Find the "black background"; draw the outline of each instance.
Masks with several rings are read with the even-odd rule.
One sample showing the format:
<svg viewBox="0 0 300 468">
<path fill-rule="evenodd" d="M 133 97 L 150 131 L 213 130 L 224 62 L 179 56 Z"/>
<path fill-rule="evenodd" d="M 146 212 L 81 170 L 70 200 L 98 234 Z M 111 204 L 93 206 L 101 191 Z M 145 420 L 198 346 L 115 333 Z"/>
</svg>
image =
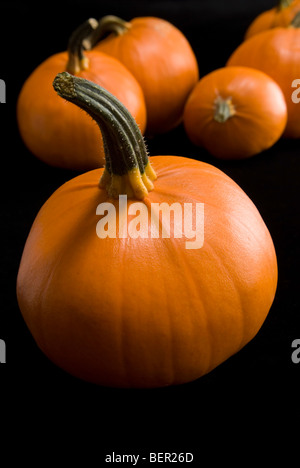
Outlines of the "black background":
<svg viewBox="0 0 300 468">
<path fill-rule="evenodd" d="M 59 464 L 62 460 L 61 449 L 70 465 L 72 459 L 82 457 L 85 466 L 103 466 L 105 453 L 117 452 L 138 453 L 153 451 L 192 451 L 200 466 L 204 466 L 203 455 L 208 455 L 211 463 L 221 455 L 223 462 L 240 461 L 239 447 L 243 452 L 243 460 L 257 459 L 261 447 L 267 460 L 283 451 L 287 455 L 294 448 L 293 437 L 298 435 L 290 424 L 296 422 L 299 402 L 300 365 L 291 362 L 292 340 L 300 338 L 300 330 L 297 324 L 299 279 L 297 268 L 299 260 L 298 237 L 298 184 L 300 141 L 281 140 L 269 150 L 246 161 L 219 161 L 189 142 L 182 127 L 147 141 L 150 154 L 176 154 L 206 161 L 220 168 L 240 185 L 258 207 L 272 235 L 278 256 L 279 280 L 275 301 L 263 326 L 256 337 L 241 351 L 205 377 L 186 385 L 156 390 L 125 390 L 101 388 L 74 378 L 54 366 L 37 348 L 20 314 L 15 295 L 15 282 L 23 247 L 32 223 L 39 209 L 54 190 L 78 173 L 49 167 L 35 158 L 24 146 L 19 136 L 15 116 L 16 99 L 24 80 L 38 64 L 49 56 L 66 48 L 69 35 L 80 23 L 89 17 L 99 18 L 107 14 L 114 14 L 128 20 L 136 16 L 150 15 L 164 18 L 176 25 L 188 38 L 197 56 L 201 76 L 224 65 L 229 56 L 242 40 L 247 27 L 257 14 L 274 6 L 274 1 L 220 1 L 216 0 L 192 1 L 79 1 L 32 4 L 28 2 L 1 1 L 1 47 L 0 78 L 6 81 L 7 103 L 0 105 L 1 129 L 1 293 L 0 338 L 6 341 L 7 363 L 0 365 L 1 419 L 1 457 L 6 447 L 11 461 L 21 453 L 22 459 L 44 467 L 45 459 Z M 285 434 L 289 446 L 282 450 Z"/>
</svg>

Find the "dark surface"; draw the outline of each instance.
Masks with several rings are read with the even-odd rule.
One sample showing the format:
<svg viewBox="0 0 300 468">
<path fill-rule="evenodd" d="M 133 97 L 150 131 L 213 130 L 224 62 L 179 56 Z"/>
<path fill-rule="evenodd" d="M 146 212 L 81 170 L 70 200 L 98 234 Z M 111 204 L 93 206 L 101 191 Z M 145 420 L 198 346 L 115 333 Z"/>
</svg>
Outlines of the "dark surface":
<svg viewBox="0 0 300 468">
<path fill-rule="evenodd" d="M 300 337 L 298 291 L 299 287 L 298 262 L 299 191 L 298 187 L 300 141 L 281 140 L 271 149 L 246 161 L 222 162 L 213 158 L 204 150 L 195 147 L 188 140 L 182 127 L 147 142 L 151 154 L 176 154 L 206 161 L 220 168 L 240 185 L 258 207 L 272 235 L 278 256 L 279 280 L 275 301 L 262 329 L 244 349 L 206 376 L 192 383 L 177 387 L 145 391 L 105 389 L 77 380 L 54 366 L 37 348 L 20 314 L 15 295 L 15 282 L 22 250 L 32 223 L 39 209 L 54 190 L 78 173 L 49 167 L 37 160 L 24 146 L 19 136 L 15 118 L 15 106 L 20 87 L 31 71 L 49 55 L 65 49 L 70 32 L 87 18 L 114 14 L 129 20 L 135 16 L 150 15 L 165 18 L 177 26 L 188 38 L 198 59 L 201 76 L 223 65 L 242 39 L 246 28 L 258 13 L 273 6 L 273 1 L 224 2 L 215 0 L 199 1 L 86 1 L 61 2 L 57 5 L 33 7 L 25 2 L 1 2 L 2 13 L 0 78 L 6 81 L 7 103 L 0 105 L 1 129 L 1 233 L 2 237 L 0 338 L 6 341 L 8 363 L 0 365 L 2 443 L 5 439 L 17 441 L 25 460 L 37 461 L 36 446 L 43 447 L 43 457 L 58 463 L 61 459 L 57 449 L 62 448 L 66 457 L 83 455 L 86 466 L 91 466 L 90 456 L 96 466 L 103 466 L 103 454 L 127 448 L 127 453 L 138 453 L 141 449 L 193 451 L 198 462 L 206 452 L 212 461 L 221 454 L 223 460 L 232 461 L 239 458 L 236 451 L 238 444 L 249 459 L 261 445 L 267 458 L 281 449 L 283 433 L 291 427 L 282 417 L 295 419 L 299 401 L 300 366 L 291 362 L 292 341 Z M 17 456 L 17 451 L 8 449 L 10 460 Z M 272 444 L 264 439 L 272 431 Z"/>
</svg>

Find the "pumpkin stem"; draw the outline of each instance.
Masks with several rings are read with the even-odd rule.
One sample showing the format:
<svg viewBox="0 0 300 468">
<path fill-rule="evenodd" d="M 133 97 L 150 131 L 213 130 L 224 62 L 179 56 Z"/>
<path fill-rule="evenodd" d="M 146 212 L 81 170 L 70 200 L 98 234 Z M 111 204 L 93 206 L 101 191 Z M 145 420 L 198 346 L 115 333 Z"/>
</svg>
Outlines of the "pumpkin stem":
<svg viewBox="0 0 300 468">
<path fill-rule="evenodd" d="M 300 12 L 298 12 L 295 16 L 290 24 L 290 27 L 296 28 L 300 28 Z"/>
<path fill-rule="evenodd" d="M 222 123 L 226 122 L 226 121 L 236 113 L 231 98 L 224 99 L 219 96 L 218 96 L 215 101 L 214 103 L 215 105 L 214 118 L 217 122 Z"/>
<path fill-rule="evenodd" d="M 277 8 L 278 11 L 284 10 L 284 9 L 289 7 L 294 1 L 295 0 L 279 0 Z"/>
<path fill-rule="evenodd" d="M 93 33 L 90 42 L 86 44 L 84 40 L 85 46 L 88 50 L 92 48 L 106 35 L 112 33 L 116 35 L 122 35 L 128 31 L 131 27 L 131 23 L 124 20 L 116 16 L 112 15 L 107 15 L 100 19 L 97 27 Z"/>
<path fill-rule="evenodd" d="M 117 199 L 120 194 L 125 194 L 131 198 L 144 199 L 153 188 L 152 182 L 156 179 L 156 175 L 150 163 L 143 137 L 136 122 L 131 114 L 116 97 L 100 86 L 85 79 L 71 75 L 67 71 L 56 75 L 53 84 L 54 88 L 61 97 L 75 104 L 88 113 L 98 124 L 102 134 L 105 152 L 105 168 L 99 186 L 107 190 L 109 196 Z"/>
<path fill-rule="evenodd" d="M 84 53 L 84 49 L 88 50 L 92 47 L 89 47 L 90 42 L 92 34 L 98 25 L 98 21 L 94 18 L 90 18 L 82 24 L 74 31 L 69 40 L 68 47 L 68 61 L 66 69 L 69 73 L 74 74 L 78 73 L 83 70 L 88 68 L 88 60 Z"/>
</svg>

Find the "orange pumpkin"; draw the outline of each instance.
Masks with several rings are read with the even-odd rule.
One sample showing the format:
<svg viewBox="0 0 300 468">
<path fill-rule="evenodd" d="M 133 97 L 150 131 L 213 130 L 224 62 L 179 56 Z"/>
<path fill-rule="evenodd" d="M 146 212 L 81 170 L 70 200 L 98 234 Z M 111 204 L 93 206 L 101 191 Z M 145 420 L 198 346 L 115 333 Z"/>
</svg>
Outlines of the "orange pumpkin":
<svg viewBox="0 0 300 468">
<path fill-rule="evenodd" d="M 300 17 L 298 13 L 289 28 L 274 28 L 256 35 L 239 45 L 229 58 L 226 66 L 242 66 L 251 67 L 263 71 L 276 81 L 282 90 L 286 100 L 288 115 L 287 124 L 283 136 L 291 138 L 300 138 L 300 107 L 297 100 L 293 99 L 293 82 L 300 77 Z"/>
<path fill-rule="evenodd" d="M 52 82 L 57 73 L 67 70 L 71 73 L 90 80 L 104 87 L 119 98 L 136 119 L 143 134 L 146 126 L 146 109 L 144 97 L 141 87 L 133 76 L 124 65 L 112 57 L 98 51 L 88 51 L 83 54 L 83 41 L 87 41 L 91 32 L 98 24 L 97 20 L 91 19 L 84 23 L 71 36 L 68 51 L 57 53 L 47 59 L 36 68 L 23 85 L 17 103 L 17 117 L 20 133 L 25 144 L 34 155 L 50 165 L 78 170 L 89 170 L 103 165 L 105 161 L 103 144 L 99 139 L 99 130 L 95 123 L 78 108 L 59 98 L 53 89 Z"/>
<path fill-rule="evenodd" d="M 156 387 L 189 382 L 207 373 L 239 350 L 254 337 L 264 322 L 274 298 L 277 282 L 277 260 L 271 236 L 256 207 L 238 185 L 221 171 L 211 165 L 179 156 L 156 156 L 149 159 L 141 134 L 132 117 L 114 97 L 91 82 L 64 73 L 57 76 L 54 85 L 59 94 L 89 112 L 101 126 L 106 143 L 106 166 L 80 175 L 61 186 L 46 202 L 36 217 L 24 248 L 17 279 L 17 296 L 21 312 L 38 346 L 57 365 L 79 378 L 101 385 L 123 387 Z M 181 218 L 168 219 L 169 208 L 184 216 L 184 233 L 180 232 Z M 188 225 L 194 230 L 195 240 Z"/>
<path fill-rule="evenodd" d="M 184 125 L 187 135 L 194 144 L 205 147 L 211 154 L 217 157 L 227 159 L 238 159 L 245 158 L 255 155 L 272 146 L 281 136 L 285 128 L 287 120 L 287 108 L 284 96 L 278 84 L 263 72 L 248 67 L 226 67 L 214 71 L 203 77 L 197 84 L 191 93 L 185 107 L 184 116 Z"/>
<path fill-rule="evenodd" d="M 279 0 L 277 6 L 264 12 L 257 16 L 253 22 L 249 26 L 245 34 L 245 40 L 263 31 L 277 27 L 287 27 L 291 22 L 294 17 L 300 10 L 300 0 Z"/>
<path fill-rule="evenodd" d="M 152 17 L 139 17 L 127 22 L 117 17 L 108 15 L 101 19 L 94 35 L 94 50 L 99 50 L 113 56 L 121 61 L 132 73 L 141 85 L 145 96 L 147 112 L 147 135 L 152 135 L 165 132 L 177 126 L 182 120 L 182 115 L 185 102 L 191 90 L 199 78 L 198 64 L 195 55 L 187 39 L 178 28 L 163 19 Z M 106 33 L 110 33 L 107 38 L 102 39 Z"/>
</svg>

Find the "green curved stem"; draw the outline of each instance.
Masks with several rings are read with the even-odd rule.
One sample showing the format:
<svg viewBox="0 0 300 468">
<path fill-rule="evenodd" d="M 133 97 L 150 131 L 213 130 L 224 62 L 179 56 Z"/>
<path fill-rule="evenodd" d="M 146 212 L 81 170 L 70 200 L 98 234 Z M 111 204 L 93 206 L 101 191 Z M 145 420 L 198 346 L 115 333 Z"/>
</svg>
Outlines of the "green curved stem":
<svg viewBox="0 0 300 468">
<path fill-rule="evenodd" d="M 66 69 L 69 73 L 75 74 L 87 68 L 88 68 L 88 60 L 84 53 L 84 49 L 88 50 L 92 47 L 88 47 L 89 44 L 94 32 L 98 26 L 98 22 L 95 18 L 90 18 L 78 27 L 73 33 L 70 37 L 68 45 L 68 61 Z"/>
<path fill-rule="evenodd" d="M 127 32 L 131 27 L 131 23 L 124 20 L 116 16 L 112 15 L 107 15 L 100 19 L 97 27 L 93 33 L 90 39 L 89 43 L 84 42 L 84 45 L 89 49 L 93 48 L 102 38 L 108 34 L 121 35 Z"/>
<path fill-rule="evenodd" d="M 295 0 L 279 0 L 278 4 L 277 9 L 280 11 L 284 9 L 289 7 L 293 2 Z"/>
<path fill-rule="evenodd" d="M 152 181 L 156 179 L 155 173 L 150 163 L 143 137 L 133 117 L 121 102 L 105 89 L 85 79 L 64 72 L 57 75 L 53 83 L 54 88 L 61 97 L 75 104 L 87 112 L 99 125 L 103 139 L 106 163 L 100 186 L 107 189 L 109 195 L 115 198 L 122 194 L 141 199 L 148 195 L 148 191 L 153 189 Z"/>
<path fill-rule="evenodd" d="M 293 19 L 290 25 L 292 27 L 296 28 L 300 28 L 300 12 L 298 12 Z"/>
</svg>

